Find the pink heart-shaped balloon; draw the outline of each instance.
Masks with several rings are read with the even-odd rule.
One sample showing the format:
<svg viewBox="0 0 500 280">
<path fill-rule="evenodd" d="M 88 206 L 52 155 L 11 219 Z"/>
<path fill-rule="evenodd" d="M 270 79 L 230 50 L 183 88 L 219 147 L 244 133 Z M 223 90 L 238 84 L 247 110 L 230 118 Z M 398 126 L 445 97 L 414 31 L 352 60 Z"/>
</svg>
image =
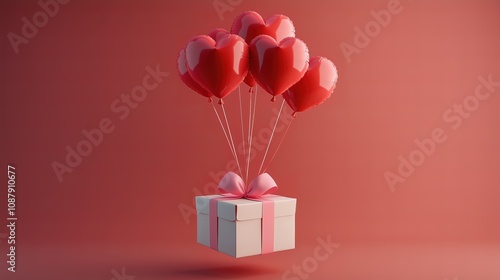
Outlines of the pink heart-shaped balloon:
<svg viewBox="0 0 500 280">
<path fill-rule="evenodd" d="M 338 72 L 333 62 L 323 57 L 314 57 L 309 62 L 309 67 L 303 78 L 284 93 L 283 96 L 290 107 L 296 112 L 301 112 L 320 104 L 330 97 L 335 87 L 338 77 Z"/>
<path fill-rule="evenodd" d="M 209 36 L 202 35 L 194 38 L 189 42 L 186 48 L 186 59 L 188 72 L 195 81 L 213 95 L 219 98 L 223 98 L 233 91 L 244 79 L 248 71 L 249 55 L 248 46 L 242 38 L 236 35 L 230 34 L 219 39 L 217 42 Z"/>
<path fill-rule="evenodd" d="M 250 54 L 251 58 L 250 65 L 250 72 L 260 86 L 264 88 L 269 93 L 274 96 L 281 94 L 301 79 L 307 71 L 308 65 L 309 55 L 307 47 L 304 42 L 296 38 L 285 38 L 279 44 L 271 37 L 267 35 L 261 35 L 254 38 L 250 46 Z"/>
<path fill-rule="evenodd" d="M 279 42 L 285 38 L 290 37 L 295 37 L 295 28 L 292 21 L 286 16 L 279 14 L 273 15 L 266 20 L 264 20 L 257 12 L 251 11 L 246 11 L 236 17 L 231 27 L 231 33 L 236 34 L 243 38 L 249 45 L 255 37 L 265 34 L 270 36 Z M 256 82 L 250 73 L 245 78 L 244 82 L 251 87 L 255 86 Z"/>
<path fill-rule="evenodd" d="M 201 86 L 194 80 L 193 79 L 189 73 L 186 65 L 186 61 L 185 48 L 182 48 L 178 55 L 177 62 L 177 70 L 179 75 L 181 79 L 184 83 L 185 84 L 194 91 L 203 96 L 210 98 L 213 95 Z"/>
</svg>

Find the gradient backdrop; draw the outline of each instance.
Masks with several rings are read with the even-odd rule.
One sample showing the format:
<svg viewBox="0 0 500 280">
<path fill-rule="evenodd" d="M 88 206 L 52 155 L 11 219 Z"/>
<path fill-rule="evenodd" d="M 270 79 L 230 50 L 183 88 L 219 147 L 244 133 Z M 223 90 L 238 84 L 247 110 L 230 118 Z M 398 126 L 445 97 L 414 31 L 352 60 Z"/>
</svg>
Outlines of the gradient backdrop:
<svg viewBox="0 0 500 280">
<path fill-rule="evenodd" d="M 499 280 L 500 276 L 500 83 L 500 1 L 402 1 L 385 25 L 375 24 L 373 11 L 387 10 L 392 1 L 251 1 L 247 0 L 95 1 L 73 0 L 60 6 L 47 21 L 38 13 L 39 28 L 15 48 L 9 40 L 10 31 L 22 37 L 25 16 L 31 23 L 35 14 L 43 8 L 35 1 L 6 0 L 0 3 L 1 96 L 1 169 L 13 163 L 17 172 L 17 273 L 7 272 L 7 177 L 0 191 L 0 279 L 91 279 L 95 280 L 202 279 L 339 279 Z M 234 17 L 245 10 L 254 10 L 266 17 L 278 12 L 289 16 L 295 24 L 297 37 L 307 42 L 311 55 L 327 56 L 338 66 L 340 78 L 333 96 L 323 105 L 298 115 L 269 170 L 278 183 L 280 194 L 298 198 L 295 250 L 237 260 L 196 244 L 196 219 L 193 206 L 193 196 L 212 192 L 215 180 L 225 171 L 232 158 L 210 103 L 184 86 L 176 74 L 176 53 L 193 37 L 219 27 L 229 29 Z M 53 162 L 66 163 L 67 146 L 74 150 L 85 137 L 82 131 L 98 128 L 103 118 L 108 130 L 100 143 L 59 181 L 52 167 Z M 148 73 L 147 66 L 170 73 L 126 112 L 121 95 L 129 95 Z M 267 139 L 273 113 L 281 104 L 268 102 L 270 96 L 260 89 L 255 132 Z M 233 92 L 226 102 L 236 142 L 240 134 L 238 94 Z M 442 141 L 422 159 L 415 141 L 430 138 L 436 128 Z M 315 261 L 315 248 L 329 237 L 336 247 L 326 260 Z M 398 165 L 412 155 L 417 165 L 412 173 L 407 167 L 399 174 Z M 494 81 L 478 89 L 482 101 L 473 96 L 480 83 L 480 76 Z M 391 185 L 386 179 L 387 174 L 405 175 Z M 241 87 L 244 108 L 248 107 L 246 84 Z M 356 33 L 368 26 L 370 36 L 363 39 Z M 251 162 L 254 169 L 260 165 L 260 156 Z"/>
</svg>

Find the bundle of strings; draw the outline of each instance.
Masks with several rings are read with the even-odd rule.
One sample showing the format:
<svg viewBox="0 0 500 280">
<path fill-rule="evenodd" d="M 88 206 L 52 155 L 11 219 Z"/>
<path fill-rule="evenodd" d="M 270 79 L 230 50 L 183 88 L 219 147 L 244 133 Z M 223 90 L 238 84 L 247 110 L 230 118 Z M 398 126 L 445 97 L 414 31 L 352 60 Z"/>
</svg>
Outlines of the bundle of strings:
<svg viewBox="0 0 500 280">
<path fill-rule="evenodd" d="M 216 116 L 227 142 L 232 155 L 237 165 L 240 177 L 245 178 L 245 182 L 248 183 L 251 157 L 252 157 L 252 147 L 253 135 L 255 124 L 255 120 L 257 100 L 257 86 L 254 91 L 251 87 L 249 93 L 248 129 L 245 137 L 244 121 L 242 101 L 241 91 L 241 87 L 238 85 L 238 93 L 241 131 L 243 143 L 243 166 L 240 162 L 233 136 L 229 123 L 224 102 L 220 99 L 218 103 L 219 104 L 222 112 L 222 119 L 213 101 L 211 103 Z M 266 164 L 266 160 L 275 134 L 276 128 L 282 114 L 285 100 L 282 102 L 275 122 L 257 173 L 259 175 L 265 172 L 275 157 L 287 133 L 294 118 L 288 124 L 277 146 Z M 246 147 L 248 144 L 248 150 Z"/>
</svg>

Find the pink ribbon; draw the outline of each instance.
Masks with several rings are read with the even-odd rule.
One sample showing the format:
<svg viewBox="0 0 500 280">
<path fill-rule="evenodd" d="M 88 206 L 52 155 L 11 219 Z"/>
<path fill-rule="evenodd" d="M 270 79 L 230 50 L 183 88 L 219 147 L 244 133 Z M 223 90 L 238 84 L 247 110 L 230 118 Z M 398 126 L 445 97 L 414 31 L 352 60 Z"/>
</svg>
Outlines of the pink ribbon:
<svg viewBox="0 0 500 280">
<path fill-rule="evenodd" d="M 274 180 L 268 173 L 264 173 L 259 175 L 251 181 L 247 189 L 243 180 L 240 176 L 233 172 L 228 172 L 221 180 L 218 187 L 219 192 L 224 195 L 227 196 L 239 198 L 259 198 L 264 195 L 269 194 L 276 192 L 278 188 Z"/>
<path fill-rule="evenodd" d="M 262 202 L 263 211 L 262 218 L 262 254 L 274 252 L 274 201 L 262 197 L 262 196 L 276 192 L 278 188 L 273 178 L 268 173 L 264 173 L 259 175 L 253 179 L 247 189 L 242 178 L 234 172 L 228 172 L 221 180 L 218 187 L 219 192 L 225 197 L 214 198 L 210 200 L 210 247 L 216 250 L 218 249 L 218 222 L 217 207 L 218 201 L 233 199 L 244 198 Z"/>
</svg>

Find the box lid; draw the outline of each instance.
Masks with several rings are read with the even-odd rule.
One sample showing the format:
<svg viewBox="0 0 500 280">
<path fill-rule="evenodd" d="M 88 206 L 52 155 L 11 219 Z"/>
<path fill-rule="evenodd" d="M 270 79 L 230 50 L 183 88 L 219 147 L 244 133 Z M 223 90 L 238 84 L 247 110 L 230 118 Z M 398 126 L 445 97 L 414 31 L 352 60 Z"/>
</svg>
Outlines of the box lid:
<svg viewBox="0 0 500 280">
<path fill-rule="evenodd" d="M 262 218 L 262 202 L 254 200 L 244 199 L 230 199 L 226 200 L 222 200 L 218 202 L 218 217 L 231 221 L 240 220 L 245 220 L 258 219 Z M 275 195 L 267 195 L 261 198 L 274 201 L 275 205 L 274 210 L 274 216 L 277 217 L 295 215 L 296 205 L 296 199 L 292 198 Z M 225 196 L 217 195 L 211 195 L 207 196 L 196 196 L 196 204 L 197 212 L 209 215 L 209 204 L 210 199 L 218 197 L 222 198 Z"/>
</svg>

